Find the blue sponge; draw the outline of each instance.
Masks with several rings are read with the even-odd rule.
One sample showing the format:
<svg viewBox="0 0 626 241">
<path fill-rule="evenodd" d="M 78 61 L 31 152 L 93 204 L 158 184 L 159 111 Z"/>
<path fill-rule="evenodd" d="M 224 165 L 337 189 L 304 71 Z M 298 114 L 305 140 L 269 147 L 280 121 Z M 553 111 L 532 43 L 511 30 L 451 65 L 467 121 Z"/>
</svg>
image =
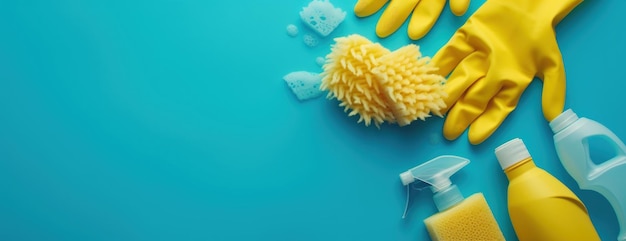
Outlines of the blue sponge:
<svg viewBox="0 0 626 241">
<path fill-rule="evenodd" d="M 300 13 L 301 20 L 308 26 L 324 37 L 328 35 L 344 20 L 346 13 L 339 8 L 335 8 L 328 0 L 314 0 L 309 3 L 307 7 L 304 7 Z"/>
<path fill-rule="evenodd" d="M 302 101 L 319 97 L 324 93 L 319 89 L 321 82 L 321 77 L 319 73 L 315 73 L 304 71 L 295 71 L 297 72 L 292 72 L 282 77 L 289 86 L 298 99 Z"/>
</svg>

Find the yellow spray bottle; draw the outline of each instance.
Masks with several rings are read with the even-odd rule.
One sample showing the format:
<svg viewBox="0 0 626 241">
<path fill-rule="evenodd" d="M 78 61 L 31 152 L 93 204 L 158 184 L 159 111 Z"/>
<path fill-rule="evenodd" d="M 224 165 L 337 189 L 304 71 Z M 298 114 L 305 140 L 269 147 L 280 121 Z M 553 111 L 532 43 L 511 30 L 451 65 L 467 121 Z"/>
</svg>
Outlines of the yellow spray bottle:
<svg viewBox="0 0 626 241">
<path fill-rule="evenodd" d="M 520 241 L 530 241 L 577 240 L 592 241 L 600 239 L 588 215 L 586 208 L 580 199 L 565 185 L 544 170 L 537 167 L 521 139 L 516 138 L 496 148 L 495 153 L 497 158 L 509 181 L 508 192 L 508 209 L 512 224 Z"/>
</svg>

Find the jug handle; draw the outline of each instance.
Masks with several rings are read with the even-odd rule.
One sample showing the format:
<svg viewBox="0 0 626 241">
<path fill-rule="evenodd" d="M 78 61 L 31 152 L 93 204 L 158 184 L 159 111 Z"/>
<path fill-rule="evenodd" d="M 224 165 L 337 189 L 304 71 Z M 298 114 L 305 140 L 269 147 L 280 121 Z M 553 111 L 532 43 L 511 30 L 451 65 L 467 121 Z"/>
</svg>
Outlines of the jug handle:
<svg viewBox="0 0 626 241">
<path fill-rule="evenodd" d="M 610 143 L 615 150 L 615 156 L 604 162 L 596 165 L 592 160 L 588 159 L 587 163 L 592 170 L 588 177 L 592 179 L 608 170 L 616 166 L 622 165 L 626 165 L 626 145 L 611 131 L 607 128 L 601 125 L 599 126 L 604 129 L 604 134 L 597 135 L 608 139 L 613 142 Z M 618 235 L 618 241 L 626 241 L 626 209 L 626 202 L 623 198 L 621 199 L 616 196 L 614 190 L 611 190 L 600 188 L 589 187 L 590 190 L 596 191 L 603 195 L 610 203 L 613 208 L 618 220 L 618 223 L 620 227 L 620 232 Z"/>
<path fill-rule="evenodd" d="M 626 146 L 614 133 L 604 126 L 598 126 L 603 129 L 603 134 L 595 135 L 605 138 L 609 140 L 611 145 L 614 150 L 615 155 L 610 159 L 603 162 L 599 164 L 594 163 L 591 158 L 587 159 L 587 165 L 592 168 L 589 176 L 592 179 L 598 175 L 613 167 L 621 164 L 626 162 L 626 158 L 624 157 L 626 154 Z M 587 150 L 589 156 L 590 154 L 590 150 Z"/>
</svg>

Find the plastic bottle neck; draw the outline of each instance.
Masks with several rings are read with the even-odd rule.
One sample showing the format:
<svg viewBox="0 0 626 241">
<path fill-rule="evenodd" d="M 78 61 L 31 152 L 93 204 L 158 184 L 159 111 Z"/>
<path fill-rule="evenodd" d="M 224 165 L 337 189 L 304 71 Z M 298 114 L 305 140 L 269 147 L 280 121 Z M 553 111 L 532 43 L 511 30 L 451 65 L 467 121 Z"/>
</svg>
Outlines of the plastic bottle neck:
<svg viewBox="0 0 626 241">
<path fill-rule="evenodd" d="M 433 199 L 439 211 L 444 211 L 457 204 L 464 200 L 464 198 L 456 185 L 452 185 L 447 188 L 441 190 L 433 195 Z"/>
<path fill-rule="evenodd" d="M 573 112 L 570 108 L 562 113 L 549 123 L 549 125 L 554 133 L 557 133 L 570 125 L 578 120 L 579 118 L 575 112 Z"/>
<path fill-rule="evenodd" d="M 536 166 L 532 158 L 528 158 L 526 159 L 521 161 L 505 169 L 504 171 L 506 175 L 509 180 L 510 181 L 520 176 L 524 173 L 532 169 L 536 168 Z"/>
</svg>

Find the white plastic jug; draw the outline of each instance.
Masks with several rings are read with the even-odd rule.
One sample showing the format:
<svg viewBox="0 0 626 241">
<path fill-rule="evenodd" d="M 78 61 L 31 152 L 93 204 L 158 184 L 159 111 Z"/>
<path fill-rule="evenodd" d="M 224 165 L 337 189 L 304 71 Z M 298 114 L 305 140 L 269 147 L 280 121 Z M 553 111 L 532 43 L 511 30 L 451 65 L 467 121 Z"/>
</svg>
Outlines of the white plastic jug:
<svg viewBox="0 0 626 241">
<path fill-rule="evenodd" d="M 576 181 L 581 189 L 593 190 L 604 196 L 612 206 L 616 214 L 620 228 L 620 232 L 618 236 L 618 240 L 622 241 L 626 240 L 626 187 L 624 179 L 626 176 L 626 147 L 622 141 L 611 131 L 608 128 L 597 122 L 586 118 L 579 118 L 570 108 L 550 122 L 550 126 L 554 133 L 554 141 L 557 153 L 563 166 L 567 171 Z M 615 151 L 616 155 L 608 160 L 601 163 L 593 162 L 588 143 L 590 137 L 597 137 L 604 138 L 611 146 Z"/>
</svg>

